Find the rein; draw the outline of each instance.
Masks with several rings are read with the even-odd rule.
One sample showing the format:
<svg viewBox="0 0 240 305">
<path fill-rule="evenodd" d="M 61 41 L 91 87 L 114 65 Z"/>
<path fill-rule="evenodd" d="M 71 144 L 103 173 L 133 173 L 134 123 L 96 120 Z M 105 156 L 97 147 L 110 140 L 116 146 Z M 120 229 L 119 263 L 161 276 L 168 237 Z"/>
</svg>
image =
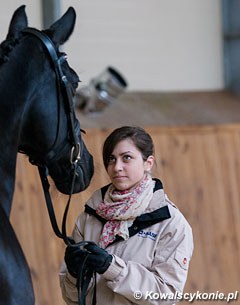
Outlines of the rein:
<svg viewBox="0 0 240 305">
<path fill-rule="evenodd" d="M 59 130 L 57 130 L 57 136 L 51 148 L 44 158 L 40 158 L 29 157 L 29 160 L 32 164 L 37 165 L 43 189 L 48 212 L 52 227 L 55 235 L 63 240 L 67 246 L 78 247 L 83 247 L 90 242 L 84 241 L 79 243 L 75 243 L 72 238 L 67 236 L 66 227 L 66 223 L 67 217 L 75 182 L 75 179 L 77 175 L 77 164 L 81 157 L 81 146 L 78 140 L 77 131 L 81 131 L 79 123 L 76 129 L 75 122 L 74 110 L 70 85 L 68 79 L 63 73 L 61 65 L 66 60 L 66 56 L 62 56 L 58 57 L 57 53 L 53 44 L 49 37 L 45 33 L 33 28 L 28 28 L 23 31 L 23 34 L 32 35 L 40 39 L 47 50 L 57 78 L 58 100 L 62 92 L 65 96 L 67 101 L 66 104 L 67 114 L 69 118 L 70 135 L 72 146 L 70 153 L 70 162 L 73 167 L 73 172 L 69 196 L 63 216 L 61 230 L 59 228 L 56 218 L 54 209 L 49 190 L 50 186 L 47 176 L 48 176 L 48 170 L 46 164 L 53 160 L 60 148 L 54 146 L 57 141 Z M 94 286 L 94 292 L 92 304 L 96 304 L 96 273 L 89 269 L 85 272 L 83 272 L 87 258 L 89 253 L 86 250 L 86 256 L 78 276 L 77 283 L 77 287 L 79 296 L 78 305 L 85 305 L 85 300 L 87 293 L 88 286 L 92 278 L 94 278 L 95 285 Z M 19 152 L 26 153 L 23 148 L 19 147 Z M 63 149 L 62 144 L 60 149 Z"/>
</svg>

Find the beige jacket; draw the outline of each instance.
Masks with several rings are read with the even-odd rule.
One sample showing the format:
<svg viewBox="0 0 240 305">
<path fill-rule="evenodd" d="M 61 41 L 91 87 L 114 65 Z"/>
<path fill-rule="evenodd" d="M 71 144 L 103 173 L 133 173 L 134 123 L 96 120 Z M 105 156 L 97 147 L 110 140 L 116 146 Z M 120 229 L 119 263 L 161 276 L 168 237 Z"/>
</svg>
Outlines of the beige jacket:
<svg viewBox="0 0 240 305">
<path fill-rule="evenodd" d="M 101 275 L 97 275 L 97 304 L 102 305 L 125 305 L 136 304 L 140 305 L 147 304 L 160 305 L 175 304 L 176 293 L 182 293 L 186 282 L 189 264 L 192 255 L 193 247 L 192 229 L 182 214 L 172 202 L 167 197 L 164 192 L 160 181 L 155 178 L 156 182 L 153 197 L 145 213 L 136 219 L 129 231 L 131 237 L 127 240 L 119 240 L 109 245 L 106 249 L 109 253 L 113 255 L 113 260 L 107 271 Z M 102 218 L 97 219 L 94 215 L 96 208 L 102 199 L 101 190 L 97 190 L 88 201 L 86 205 L 86 212 L 80 215 L 77 220 L 73 233 L 73 237 L 76 242 L 84 240 L 98 242 L 101 231 L 103 227 Z M 60 272 L 60 283 L 63 297 L 68 305 L 77 304 L 78 297 L 75 285 L 76 281 L 66 270 L 64 263 Z M 93 290 L 90 286 L 86 302 L 87 305 L 91 304 Z M 161 300 L 161 297 L 166 298 L 168 296 L 169 300 Z"/>
</svg>

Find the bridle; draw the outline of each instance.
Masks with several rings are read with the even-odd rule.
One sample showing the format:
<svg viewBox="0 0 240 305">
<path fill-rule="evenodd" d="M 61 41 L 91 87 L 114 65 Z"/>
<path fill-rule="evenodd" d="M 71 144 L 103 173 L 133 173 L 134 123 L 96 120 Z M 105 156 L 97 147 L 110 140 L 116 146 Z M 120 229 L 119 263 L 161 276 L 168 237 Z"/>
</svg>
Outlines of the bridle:
<svg viewBox="0 0 240 305">
<path fill-rule="evenodd" d="M 57 84 L 57 89 L 58 103 L 60 103 L 60 96 L 63 95 L 63 100 L 65 104 L 66 113 L 69 119 L 68 118 L 69 139 L 57 145 L 59 134 L 59 127 L 60 115 L 58 109 L 58 125 L 56 137 L 48 152 L 40 156 L 23 146 L 19 146 L 18 151 L 28 155 L 31 163 L 37 166 L 41 180 L 49 215 L 54 232 L 59 238 L 63 239 L 66 245 L 71 244 L 71 241 L 66 232 L 66 219 L 73 191 L 75 180 L 77 174 L 76 169 L 78 161 L 81 159 L 81 145 L 77 136 L 81 131 L 79 122 L 75 118 L 72 96 L 71 85 L 68 80 L 62 69 L 62 65 L 66 58 L 65 53 L 59 57 L 50 38 L 45 33 L 34 28 L 27 28 L 23 31 L 23 35 L 31 35 L 38 38 L 43 44 L 47 51 L 56 76 Z M 65 149 L 69 149 L 69 160 L 72 167 L 72 176 L 71 187 L 68 200 L 63 217 L 62 224 L 62 229 L 60 232 L 56 219 L 51 197 L 49 191 L 50 185 L 47 178 L 48 172 L 47 166 L 53 161 L 58 158 L 59 154 Z"/>
<path fill-rule="evenodd" d="M 29 156 L 29 160 L 33 165 L 37 165 L 43 189 L 49 216 L 53 230 L 57 237 L 62 238 L 66 245 L 74 247 L 83 247 L 90 242 L 84 241 L 79 243 L 75 243 L 72 238 L 67 236 L 66 225 L 67 216 L 73 192 L 75 181 L 77 174 L 76 170 L 78 161 L 81 159 L 81 144 L 78 139 L 77 135 L 81 132 L 80 124 L 75 118 L 71 89 L 71 85 L 68 80 L 62 69 L 62 63 L 66 60 L 66 56 L 63 55 L 59 57 L 51 40 L 45 33 L 34 28 L 26 28 L 23 32 L 24 35 L 32 35 L 40 39 L 48 52 L 57 80 L 57 88 L 58 104 L 60 99 L 61 94 L 63 93 L 66 111 L 69 118 L 69 137 L 72 145 L 69 152 L 70 160 L 73 169 L 72 172 L 72 176 L 71 187 L 68 200 L 64 211 L 61 230 L 59 229 L 54 210 L 49 190 L 50 186 L 47 176 L 48 176 L 48 170 L 47 165 L 57 158 L 60 152 L 69 146 L 69 142 L 56 145 L 59 132 L 59 122 L 60 118 L 58 118 L 58 125 L 57 134 L 54 142 L 48 152 L 43 156 L 38 156 L 21 145 L 18 149 L 18 152 L 26 154 Z M 92 278 L 94 278 L 94 294 L 92 304 L 96 304 L 96 273 L 89 269 L 85 271 L 85 275 L 83 271 L 89 254 L 86 250 L 86 256 L 78 275 L 77 286 L 79 297 L 78 301 L 79 305 L 85 305 L 85 301 L 87 293 L 88 286 Z"/>
</svg>

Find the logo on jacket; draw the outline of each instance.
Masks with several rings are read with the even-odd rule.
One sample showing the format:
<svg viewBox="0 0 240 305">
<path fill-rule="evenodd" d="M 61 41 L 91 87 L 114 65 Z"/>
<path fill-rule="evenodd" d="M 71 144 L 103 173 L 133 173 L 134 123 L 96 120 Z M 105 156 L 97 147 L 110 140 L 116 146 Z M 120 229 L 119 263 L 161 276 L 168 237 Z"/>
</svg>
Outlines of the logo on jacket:
<svg viewBox="0 0 240 305">
<path fill-rule="evenodd" d="M 137 235 L 143 238 L 150 238 L 152 240 L 156 240 L 157 235 L 158 234 L 151 231 L 146 231 L 142 230 L 140 231 L 139 231 Z"/>
</svg>

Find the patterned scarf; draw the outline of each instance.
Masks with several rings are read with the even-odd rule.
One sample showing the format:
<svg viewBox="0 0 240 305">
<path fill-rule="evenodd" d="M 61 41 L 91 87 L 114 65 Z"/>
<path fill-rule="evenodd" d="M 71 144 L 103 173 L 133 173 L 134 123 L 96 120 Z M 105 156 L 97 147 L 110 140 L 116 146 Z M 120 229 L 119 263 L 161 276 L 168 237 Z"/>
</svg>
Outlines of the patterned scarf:
<svg viewBox="0 0 240 305">
<path fill-rule="evenodd" d="M 96 209 L 97 214 L 106 219 L 107 221 L 103 228 L 103 230 L 99 240 L 99 247 L 106 248 L 108 244 L 114 240 L 116 235 L 120 236 L 125 240 L 129 238 L 129 234 L 128 227 L 132 225 L 133 222 L 136 217 L 141 215 L 146 209 L 153 195 L 153 190 L 155 183 L 152 179 L 151 174 L 146 174 L 142 180 L 138 184 L 135 188 L 128 190 L 120 191 L 115 189 L 111 183 L 105 195 L 104 200 L 99 206 L 97 210 Z"/>
</svg>

